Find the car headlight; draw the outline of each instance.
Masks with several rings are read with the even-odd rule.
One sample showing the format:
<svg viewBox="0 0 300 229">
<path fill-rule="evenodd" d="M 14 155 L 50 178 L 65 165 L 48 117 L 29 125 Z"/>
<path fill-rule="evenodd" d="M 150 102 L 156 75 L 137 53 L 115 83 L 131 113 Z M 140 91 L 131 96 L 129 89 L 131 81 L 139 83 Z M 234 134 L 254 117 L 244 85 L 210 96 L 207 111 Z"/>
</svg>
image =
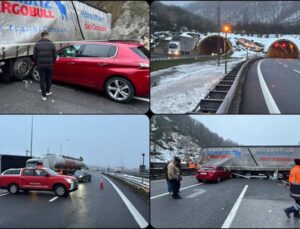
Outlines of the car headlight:
<svg viewBox="0 0 300 229">
<path fill-rule="evenodd" d="M 80 175 L 79 178 L 82 178 L 84 176 Z"/>
<path fill-rule="evenodd" d="M 69 178 L 65 178 L 66 181 L 70 184 L 74 183 L 73 182 L 73 180 Z"/>
</svg>

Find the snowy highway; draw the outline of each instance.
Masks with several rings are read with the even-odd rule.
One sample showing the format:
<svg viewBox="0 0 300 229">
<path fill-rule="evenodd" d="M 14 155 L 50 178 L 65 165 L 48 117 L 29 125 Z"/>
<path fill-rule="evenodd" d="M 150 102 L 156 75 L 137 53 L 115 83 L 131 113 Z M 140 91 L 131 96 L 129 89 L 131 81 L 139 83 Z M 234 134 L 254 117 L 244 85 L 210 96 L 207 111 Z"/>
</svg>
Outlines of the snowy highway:
<svg viewBox="0 0 300 229">
<path fill-rule="evenodd" d="M 247 179 L 235 178 L 218 183 L 199 183 L 194 176 L 184 177 L 181 186 L 180 196 L 184 199 L 175 200 L 168 194 L 165 180 L 157 180 L 151 181 L 151 226 L 158 228 L 166 227 L 169 228 L 262 228 L 298 228 L 300 220 L 295 218 L 287 219 L 283 211 L 283 209 L 293 204 L 293 200 L 289 196 L 289 188 L 283 183 L 278 181 L 259 179 Z"/>
<path fill-rule="evenodd" d="M 300 105 L 298 99 L 300 96 L 300 63 L 299 59 L 275 59 L 265 58 L 267 59 L 259 60 L 252 64 L 246 75 L 241 100 L 240 113 L 245 114 L 270 114 L 287 114 L 300 113 Z"/>
</svg>

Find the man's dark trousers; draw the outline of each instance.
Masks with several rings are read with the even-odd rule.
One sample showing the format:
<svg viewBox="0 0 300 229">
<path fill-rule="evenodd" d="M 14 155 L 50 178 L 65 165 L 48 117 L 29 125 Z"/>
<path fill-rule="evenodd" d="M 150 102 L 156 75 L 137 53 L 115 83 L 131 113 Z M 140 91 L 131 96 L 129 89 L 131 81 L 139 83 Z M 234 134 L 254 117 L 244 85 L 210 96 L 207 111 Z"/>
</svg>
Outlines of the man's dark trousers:
<svg viewBox="0 0 300 229">
<path fill-rule="evenodd" d="M 180 184 L 181 183 L 177 180 L 175 179 L 171 179 L 173 180 L 170 180 L 173 190 L 173 197 L 177 197 L 179 192 Z"/>
<path fill-rule="evenodd" d="M 38 67 L 38 71 L 40 76 L 40 85 L 43 97 L 46 97 L 46 93 L 49 93 L 50 91 L 52 80 L 52 68 Z"/>
</svg>

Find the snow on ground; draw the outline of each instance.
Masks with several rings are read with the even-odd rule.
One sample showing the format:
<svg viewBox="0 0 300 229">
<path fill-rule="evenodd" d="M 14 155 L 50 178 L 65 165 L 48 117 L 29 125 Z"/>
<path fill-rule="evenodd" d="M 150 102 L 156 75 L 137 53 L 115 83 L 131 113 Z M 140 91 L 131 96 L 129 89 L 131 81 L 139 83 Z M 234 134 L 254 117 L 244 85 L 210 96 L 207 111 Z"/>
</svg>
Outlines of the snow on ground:
<svg viewBox="0 0 300 229">
<path fill-rule="evenodd" d="M 169 69 L 161 70 L 151 73 L 151 77 L 158 77 L 160 78 L 158 86 L 152 87 L 151 90 L 151 110 L 155 113 L 184 113 L 191 112 L 206 95 L 221 79 L 224 75 L 224 62 L 222 62 L 220 66 L 217 66 L 217 61 L 210 61 L 206 62 L 202 62 L 186 65 L 181 65 L 170 68 Z M 238 63 L 244 59 L 239 59 L 237 60 L 231 60 L 228 63 L 228 72 Z"/>
</svg>

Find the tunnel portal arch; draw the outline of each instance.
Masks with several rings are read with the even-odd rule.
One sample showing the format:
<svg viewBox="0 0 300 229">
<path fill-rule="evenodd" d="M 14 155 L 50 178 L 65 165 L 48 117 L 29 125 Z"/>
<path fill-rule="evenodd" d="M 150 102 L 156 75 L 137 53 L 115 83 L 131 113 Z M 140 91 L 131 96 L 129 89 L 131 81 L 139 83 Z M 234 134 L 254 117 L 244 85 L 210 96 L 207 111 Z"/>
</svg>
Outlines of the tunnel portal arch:
<svg viewBox="0 0 300 229">
<path fill-rule="evenodd" d="M 299 49 L 295 42 L 292 41 L 288 39 L 279 39 L 272 42 L 267 51 L 267 57 L 274 58 L 285 58 L 298 59 L 299 57 Z"/>
<path fill-rule="evenodd" d="M 209 35 L 202 38 L 199 42 L 197 46 L 196 50 L 198 54 L 205 54 L 210 55 L 214 53 L 217 54 L 218 52 L 218 41 L 219 43 L 220 53 L 222 54 L 232 52 L 232 44 L 229 39 L 224 37 L 224 36 L 216 34 L 212 34 L 214 35 Z M 225 43 L 225 47 L 224 45 Z"/>
</svg>

